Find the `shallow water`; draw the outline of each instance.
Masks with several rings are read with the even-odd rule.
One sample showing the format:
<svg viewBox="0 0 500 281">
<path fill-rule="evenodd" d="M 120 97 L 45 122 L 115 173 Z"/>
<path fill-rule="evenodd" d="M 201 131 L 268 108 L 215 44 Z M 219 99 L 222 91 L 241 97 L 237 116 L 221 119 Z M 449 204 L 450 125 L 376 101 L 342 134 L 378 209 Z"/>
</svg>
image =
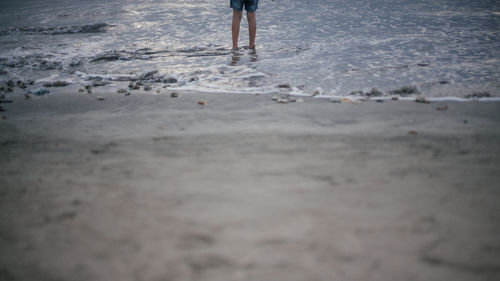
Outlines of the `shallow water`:
<svg viewBox="0 0 500 281">
<path fill-rule="evenodd" d="M 257 52 L 243 49 L 234 53 L 230 52 L 231 36 L 230 29 L 232 14 L 228 1 L 210 0 L 199 2 L 164 0 L 116 0 L 94 1 L 59 0 L 51 1 L 21 0 L 3 0 L 0 4 L 0 58 L 1 80 L 12 79 L 54 80 L 61 79 L 84 83 L 94 80 L 136 80 L 146 73 L 156 71 L 145 78 L 173 89 L 207 92 L 250 93 L 276 93 L 311 94 L 316 90 L 324 96 L 342 96 L 358 90 L 368 91 L 375 86 L 389 96 L 391 91 L 409 85 L 415 86 L 422 95 L 430 97 L 463 97 L 476 92 L 487 92 L 492 96 L 500 97 L 500 3 L 496 1 L 462 1 L 458 0 L 416 1 L 362 0 L 358 1 L 336 0 L 295 0 L 261 1 L 257 16 L 258 23 Z M 243 46 L 248 42 L 247 23 L 243 19 L 239 44 Z M 290 88 L 277 87 L 281 84 L 290 84 Z"/>
</svg>

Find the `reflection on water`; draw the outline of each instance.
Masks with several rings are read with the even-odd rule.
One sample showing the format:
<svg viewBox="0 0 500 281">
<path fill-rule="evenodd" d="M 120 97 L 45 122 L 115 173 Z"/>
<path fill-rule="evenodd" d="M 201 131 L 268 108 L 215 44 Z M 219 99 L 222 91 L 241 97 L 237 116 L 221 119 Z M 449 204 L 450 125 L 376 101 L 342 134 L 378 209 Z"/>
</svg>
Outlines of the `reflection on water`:
<svg viewBox="0 0 500 281">
<path fill-rule="evenodd" d="M 231 56 L 231 61 L 230 65 L 232 66 L 236 66 L 241 59 L 241 57 L 242 55 L 235 50 L 233 50 Z"/>
<path fill-rule="evenodd" d="M 254 47 L 254 49 L 251 49 L 249 55 L 250 57 L 250 61 L 253 62 L 257 62 L 258 60 L 258 56 L 257 51 Z"/>
<path fill-rule="evenodd" d="M 258 54 L 256 49 L 241 48 L 241 49 L 231 51 L 231 60 L 230 64 L 231 66 L 242 65 L 246 64 L 248 62 L 254 63 L 259 61 L 259 59 Z M 248 60 L 244 59 L 242 61 L 242 58 L 246 58 L 246 56 L 248 56 Z M 245 55 L 245 51 L 247 52 Z"/>
</svg>

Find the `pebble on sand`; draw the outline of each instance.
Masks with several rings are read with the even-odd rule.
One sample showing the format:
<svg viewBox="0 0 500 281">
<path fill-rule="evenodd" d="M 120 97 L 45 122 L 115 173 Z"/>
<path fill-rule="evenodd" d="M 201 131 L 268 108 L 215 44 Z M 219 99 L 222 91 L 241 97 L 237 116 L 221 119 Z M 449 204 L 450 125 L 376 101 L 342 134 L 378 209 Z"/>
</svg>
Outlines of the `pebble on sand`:
<svg viewBox="0 0 500 281">
<path fill-rule="evenodd" d="M 418 132 L 414 130 L 410 130 L 409 132 L 408 130 L 408 134 L 413 135 L 418 135 Z"/>
<path fill-rule="evenodd" d="M 304 102 L 304 99 L 300 98 L 300 97 L 298 98 L 294 97 L 290 97 L 289 100 L 291 102 L 300 103 Z"/>
<path fill-rule="evenodd" d="M 423 103 L 427 104 L 431 102 L 426 98 L 424 97 L 419 97 L 415 99 L 415 102 L 419 103 Z"/>
<path fill-rule="evenodd" d="M 341 98 L 340 103 L 344 104 L 349 103 L 353 103 L 354 101 L 348 98 Z"/>
<path fill-rule="evenodd" d="M 375 97 L 379 97 L 384 95 L 384 93 L 376 88 L 372 88 L 370 92 L 369 93 L 368 92 L 369 96 Z"/>
<path fill-rule="evenodd" d="M 175 98 L 179 97 L 179 94 L 177 92 L 173 92 L 173 94 L 172 92 L 170 96 L 173 98 Z"/>
<path fill-rule="evenodd" d="M 100 101 L 102 101 L 106 100 L 106 98 L 101 96 L 97 96 L 96 99 Z"/>
<path fill-rule="evenodd" d="M 196 104 L 204 106 L 208 104 L 207 103 L 206 101 L 198 101 L 198 103 Z"/>
<path fill-rule="evenodd" d="M 137 83 L 131 82 L 130 83 L 128 87 L 133 90 L 139 90 L 141 85 L 143 84 L 140 82 L 135 82 Z"/>
<path fill-rule="evenodd" d="M 118 93 L 122 94 L 127 93 L 127 90 L 125 89 L 121 89 L 117 90 L 117 92 Z"/>
<path fill-rule="evenodd" d="M 322 95 L 324 92 L 322 88 L 321 87 L 317 87 L 314 91 L 312 95 L 313 96 Z"/>
<path fill-rule="evenodd" d="M 278 96 L 274 96 L 273 95 L 272 100 L 278 103 L 288 103 L 289 101 L 288 99 L 283 97 Z"/>
</svg>

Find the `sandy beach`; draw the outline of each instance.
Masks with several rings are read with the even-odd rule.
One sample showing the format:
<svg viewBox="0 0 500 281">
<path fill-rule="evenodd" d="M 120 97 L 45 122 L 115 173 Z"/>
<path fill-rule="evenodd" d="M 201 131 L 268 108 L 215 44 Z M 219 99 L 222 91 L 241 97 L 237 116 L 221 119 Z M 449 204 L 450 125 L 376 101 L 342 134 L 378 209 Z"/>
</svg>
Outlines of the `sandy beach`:
<svg viewBox="0 0 500 281">
<path fill-rule="evenodd" d="M 496 280 L 500 277 L 500 173 L 500 102 L 453 102 L 424 104 L 396 101 L 343 104 L 305 97 L 302 103 L 278 104 L 268 95 L 245 95 L 182 93 L 174 99 L 167 90 L 137 91 L 128 96 L 116 93 L 116 89 L 96 89 L 93 94 L 79 93 L 77 85 L 53 90 L 49 95 L 27 99 L 19 92 L 5 94 L 12 103 L 2 103 L 0 127 L 0 280 L 142 280 L 146 281 L 229 280 L 281 281 L 304 280 Z"/>
</svg>

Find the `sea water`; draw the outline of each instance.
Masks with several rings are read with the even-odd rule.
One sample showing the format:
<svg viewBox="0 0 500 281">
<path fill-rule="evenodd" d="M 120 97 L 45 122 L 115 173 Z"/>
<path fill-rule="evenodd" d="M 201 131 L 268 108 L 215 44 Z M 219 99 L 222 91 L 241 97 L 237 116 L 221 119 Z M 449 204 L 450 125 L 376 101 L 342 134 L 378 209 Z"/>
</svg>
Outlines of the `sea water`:
<svg viewBox="0 0 500 281">
<path fill-rule="evenodd" d="M 232 11 L 229 7 L 229 1 L 213 0 L 196 1 L 174 0 L 50 0 L 0 0 L 0 80 L 14 79 L 42 81 L 61 80 L 76 83 L 86 83 L 98 80 L 108 80 L 114 83 L 143 79 L 174 90 L 261 94 L 286 93 L 300 95 L 317 94 L 321 97 L 344 96 L 354 93 L 363 94 L 375 87 L 387 97 L 399 93 L 392 91 L 409 86 L 417 91 L 402 94 L 441 98 L 446 97 L 463 98 L 477 94 L 500 98 L 500 1 L 491 0 L 261 0 L 257 14 L 258 31 L 255 51 L 244 48 L 231 52 L 231 29 Z M 244 17 L 241 24 L 240 47 L 248 44 L 248 25 Z"/>
</svg>

